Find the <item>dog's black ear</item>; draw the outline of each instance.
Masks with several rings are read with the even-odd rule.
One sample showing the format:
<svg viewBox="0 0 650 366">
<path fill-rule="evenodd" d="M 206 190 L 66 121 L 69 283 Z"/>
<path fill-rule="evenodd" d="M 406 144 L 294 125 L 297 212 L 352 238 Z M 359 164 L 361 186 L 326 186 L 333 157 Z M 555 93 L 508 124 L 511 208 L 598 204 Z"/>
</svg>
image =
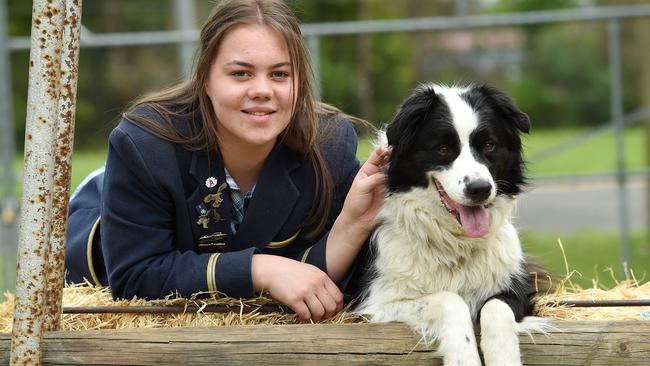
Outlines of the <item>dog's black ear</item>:
<svg viewBox="0 0 650 366">
<path fill-rule="evenodd" d="M 493 86 L 483 85 L 479 89 L 484 95 L 503 115 L 506 119 L 511 121 L 519 130 L 525 133 L 529 133 L 531 125 L 529 117 L 525 113 L 521 112 L 512 99 L 508 96 Z"/>
<path fill-rule="evenodd" d="M 402 103 L 393 119 L 388 125 L 386 129 L 386 134 L 388 145 L 394 147 L 393 156 L 400 155 L 408 149 L 412 145 L 415 140 L 418 124 L 423 121 L 437 103 L 439 103 L 439 99 L 432 87 L 425 86 L 417 89 Z"/>
</svg>

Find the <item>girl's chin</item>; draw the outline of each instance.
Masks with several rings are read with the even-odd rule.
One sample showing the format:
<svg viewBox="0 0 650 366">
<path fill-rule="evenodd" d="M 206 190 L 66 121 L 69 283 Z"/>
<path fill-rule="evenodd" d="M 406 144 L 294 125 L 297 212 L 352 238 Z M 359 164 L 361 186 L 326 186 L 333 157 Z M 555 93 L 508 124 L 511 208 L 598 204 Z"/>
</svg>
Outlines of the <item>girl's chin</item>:
<svg viewBox="0 0 650 366">
<path fill-rule="evenodd" d="M 279 134 L 278 135 L 258 136 L 251 136 L 243 139 L 243 142 L 251 148 L 258 148 L 262 149 L 265 148 L 272 148 L 275 144 L 278 138 Z"/>
</svg>

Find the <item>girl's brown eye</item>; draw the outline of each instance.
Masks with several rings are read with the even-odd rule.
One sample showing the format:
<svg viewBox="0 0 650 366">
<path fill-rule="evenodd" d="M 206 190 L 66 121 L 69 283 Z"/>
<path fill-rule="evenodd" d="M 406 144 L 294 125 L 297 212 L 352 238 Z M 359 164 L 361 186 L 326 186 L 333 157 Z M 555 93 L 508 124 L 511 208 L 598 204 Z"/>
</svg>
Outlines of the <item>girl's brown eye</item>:
<svg viewBox="0 0 650 366">
<path fill-rule="evenodd" d="M 437 151 L 438 151 L 439 154 L 445 156 L 451 154 L 451 151 L 448 146 L 442 145 L 444 146 L 440 146 Z"/>
<path fill-rule="evenodd" d="M 483 148 L 483 150 L 486 154 L 487 153 L 494 151 L 495 147 L 495 144 L 491 142 L 486 142 Z"/>
</svg>

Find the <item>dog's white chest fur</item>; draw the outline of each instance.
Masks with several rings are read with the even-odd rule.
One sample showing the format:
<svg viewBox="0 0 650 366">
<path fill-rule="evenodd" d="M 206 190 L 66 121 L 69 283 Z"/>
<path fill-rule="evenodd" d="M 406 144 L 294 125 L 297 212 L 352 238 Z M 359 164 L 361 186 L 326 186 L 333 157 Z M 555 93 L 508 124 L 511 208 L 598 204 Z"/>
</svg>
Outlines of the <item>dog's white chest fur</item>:
<svg viewBox="0 0 650 366">
<path fill-rule="evenodd" d="M 522 255 L 517 234 L 509 219 L 513 203 L 511 199 L 498 198 L 490 209 L 490 232 L 486 238 L 473 239 L 463 236 L 460 226 L 437 202 L 437 194 L 433 188 L 418 188 L 404 193 L 397 193 L 387 198 L 380 214 L 381 224 L 373 238 L 376 255 L 373 280 L 361 311 L 368 314 L 380 314 L 391 315 L 379 310 L 394 299 L 415 299 L 427 294 L 448 291 L 459 294 L 470 307 L 471 315 L 475 318 L 480 306 L 491 296 L 507 288 L 512 274 L 521 270 Z"/>
</svg>

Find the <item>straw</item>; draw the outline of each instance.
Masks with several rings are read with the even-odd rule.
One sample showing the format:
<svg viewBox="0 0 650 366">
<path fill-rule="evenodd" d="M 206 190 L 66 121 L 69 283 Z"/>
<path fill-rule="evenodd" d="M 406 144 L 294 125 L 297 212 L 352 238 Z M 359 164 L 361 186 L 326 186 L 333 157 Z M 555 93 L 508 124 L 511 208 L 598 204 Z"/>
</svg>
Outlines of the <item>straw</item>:
<svg viewBox="0 0 650 366">
<path fill-rule="evenodd" d="M 257 325 L 283 325 L 304 323 L 295 314 L 266 295 L 245 300 L 226 297 L 216 293 L 201 293 L 188 298 L 177 296 L 170 296 L 166 299 L 149 301 L 136 298 L 128 300 L 113 300 L 108 288 L 98 287 L 87 283 L 79 285 L 70 285 L 63 289 L 63 309 L 83 310 L 84 313 L 63 313 L 61 326 L 62 330 L 142 328 Z M 566 274 L 563 278 L 550 286 L 543 286 L 539 288 L 551 288 L 547 292 L 537 295 L 533 300 L 536 315 L 556 320 L 650 320 L 650 306 L 573 307 L 557 304 L 562 301 L 611 301 L 650 300 L 650 282 L 642 283 L 630 270 L 623 282 L 616 279 L 613 269 L 607 267 L 606 271 L 614 279 L 616 286 L 611 289 L 605 289 L 600 285 L 598 277 L 592 280 L 593 288 L 584 289 L 570 280 L 580 272 L 570 269 L 562 242 L 558 240 Z M 0 332 L 11 333 L 15 297 L 12 293 L 6 292 L 4 302 L 0 303 Z M 369 321 L 366 317 L 351 313 L 351 304 L 342 311 L 329 319 L 318 322 L 326 324 L 362 323 Z M 535 272 L 532 277 L 540 281 L 551 281 L 551 278 L 539 278 Z M 97 312 L 88 314 L 88 308 L 96 308 Z M 158 313 L 142 313 L 147 309 Z M 111 308 L 115 311 L 119 306 L 120 312 L 109 312 Z M 130 314 L 124 311 L 135 311 Z"/>
</svg>

